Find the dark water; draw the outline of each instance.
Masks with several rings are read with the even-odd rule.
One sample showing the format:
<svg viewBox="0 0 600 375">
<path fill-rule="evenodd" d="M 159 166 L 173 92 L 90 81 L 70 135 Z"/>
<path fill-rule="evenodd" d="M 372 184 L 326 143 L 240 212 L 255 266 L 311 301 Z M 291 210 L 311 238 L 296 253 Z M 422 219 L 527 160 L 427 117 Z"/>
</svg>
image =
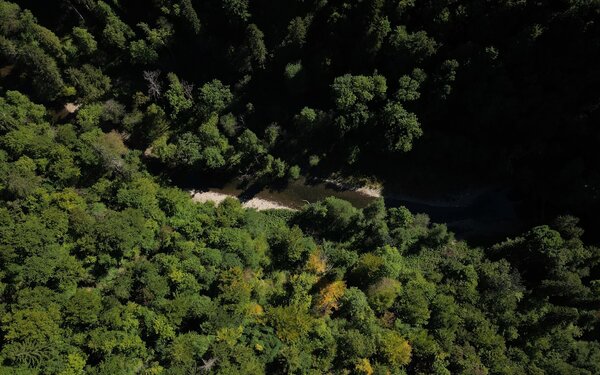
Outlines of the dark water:
<svg viewBox="0 0 600 375">
<path fill-rule="evenodd" d="M 237 196 L 242 200 L 247 200 L 255 197 L 276 202 L 287 207 L 298 209 L 302 208 L 305 204 L 319 201 L 331 196 L 346 200 L 353 204 L 356 208 L 364 208 L 376 198 L 356 192 L 356 191 L 341 188 L 331 183 L 321 182 L 310 182 L 304 179 L 292 181 L 285 185 L 280 187 L 267 187 L 252 185 L 247 185 L 242 181 L 235 179 L 224 183 L 209 185 L 207 190 Z"/>
<path fill-rule="evenodd" d="M 469 192 L 469 198 L 460 200 L 446 199 L 442 201 L 438 200 L 418 198 L 384 191 L 383 196 L 387 207 L 406 206 L 413 214 L 422 213 L 427 214 L 433 222 L 446 224 L 460 239 L 468 239 L 483 243 L 497 241 L 516 234 L 523 226 L 516 214 L 516 203 L 509 198 L 507 191 L 499 188 L 489 188 L 474 192 Z M 196 190 L 207 190 L 236 196 L 243 200 L 247 200 L 255 197 L 275 202 L 288 207 L 298 209 L 308 203 L 313 203 L 331 196 L 346 200 L 358 208 L 364 208 L 376 198 L 326 182 L 319 181 L 313 182 L 302 179 L 290 182 L 286 185 L 278 188 L 249 185 L 237 179 L 221 183 L 206 183 L 201 187 L 196 186 Z"/>
<path fill-rule="evenodd" d="M 517 216 L 517 202 L 510 199 L 507 191 L 502 189 L 489 189 L 478 193 L 472 198 L 460 205 L 441 205 L 434 203 L 417 202 L 389 197 L 384 198 L 387 207 L 405 206 L 413 213 L 424 213 L 428 215 L 433 223 L 446 223 L 448 227 L 460 239 L 468 239 L 477 244 L 490 244 L 517 235 L 526 228 L 525 223 Z"/>
</svg>

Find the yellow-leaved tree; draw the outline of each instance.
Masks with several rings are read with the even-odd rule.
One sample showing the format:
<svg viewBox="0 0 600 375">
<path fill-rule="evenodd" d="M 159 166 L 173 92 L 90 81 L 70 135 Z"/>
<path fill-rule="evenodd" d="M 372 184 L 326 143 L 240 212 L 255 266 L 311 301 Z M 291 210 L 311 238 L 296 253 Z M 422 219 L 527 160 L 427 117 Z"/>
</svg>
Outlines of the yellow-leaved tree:
<svg viewBox="0 0 600 375">
<path fill-rule="evenodd" d="M 319 296 L 316 303 L 316 310 L 324 314 L 329 314 L 333 311 L 339 309 L 339 301 L 344 294 L 346 289 L 346 285 L 344 281 L 338 280 L 340 281 L 335 281 L 327 285 L 319 292 Z"/>
<path fill-rule="evenodd" d="M 306 265 L 306 270 L 317 275 L 321 275 L 327 271 L 327 261 L 325 255 L 319 247 L 317 250 L 312 252 L 309 256 Z"/>
<path fill-rule="evenodd" d="M 380 352 L 389 364 L 395 366 L 404 366 L 410 363 L 412 349 L 408 341 L 397 332 L 389 330 L 385 330 L 379 337 L 379 346 Z"/>
</svg>

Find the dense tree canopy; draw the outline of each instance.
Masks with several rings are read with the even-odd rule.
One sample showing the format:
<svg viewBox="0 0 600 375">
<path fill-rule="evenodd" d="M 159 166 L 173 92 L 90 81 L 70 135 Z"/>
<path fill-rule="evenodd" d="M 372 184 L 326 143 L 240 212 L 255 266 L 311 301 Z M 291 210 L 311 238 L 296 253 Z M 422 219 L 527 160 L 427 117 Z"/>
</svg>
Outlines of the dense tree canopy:
<svg viewBox="0 0 600 375">
<path fill-rule="evenodd" d="M 585 237 L 598 204 L 598 96 L 598 1 L 371 1 L 113 0 L 0 1 L 0 374 L 386 374 L 600 374 L 600 249 Z M 327 176 L 333 172 L 395 179 L 445 177 L 457 171 L 471 183 L 505 182 L 523 194 L 539 220 L 559 212 L 564 215 L 493 245 L 476 247 L 456 238 L 447 228 L 403 207 L 386 207 L 382 198 L 361 209 L 332 196 L 297 210 L 247 210 L 235 199 L 214 203 L 196 203 L 171 181 L 183 175 L 243 177 L 258 184 L 278 184 L 304 176 Z M 569 213 L 583 214 L 582 224 Z"/>
</svg>

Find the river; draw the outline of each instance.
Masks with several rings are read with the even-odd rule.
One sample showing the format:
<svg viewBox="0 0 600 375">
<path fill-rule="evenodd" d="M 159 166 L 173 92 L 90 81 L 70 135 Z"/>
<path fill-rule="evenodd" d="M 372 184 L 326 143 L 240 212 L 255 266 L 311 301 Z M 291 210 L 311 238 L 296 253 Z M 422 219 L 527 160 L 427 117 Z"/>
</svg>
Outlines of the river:
<svg viewBox="0 0 600 375">
<path fill-rule="evenodd" d="M 446 194 L 441 197 L 420 197 L 383 190 L 381 194 L 387 207 L 405 206 L 413 213 L 426 213 L 432 222 L 444 223 L 461 239 L 467 239 L 479 243 L 490 243 L 516 234 L 524 227 L 516 212 L 517 203 L 510 199 L 507 189 L 489 187 L 476 189 L 470 189 L 452 194 Z M 376 194 L 370 194 L 347 188 L 335 183 L 321 180 L 314 182 L 301 178 L 280 187 L 247 186 L 242 180 L 235 179 L 222 183 L 207 183 L 200 187 L 196 186 L 194 190 L 207 191 L 234 196 L 243 201 L 257 199 L 273 202 L 279 205 L 294 209 L 300 209 L 307 203 L 313 203 L 331 196 L 346 200 L 358 208 L 363 208 L 377 198 Z"/>
</svg>

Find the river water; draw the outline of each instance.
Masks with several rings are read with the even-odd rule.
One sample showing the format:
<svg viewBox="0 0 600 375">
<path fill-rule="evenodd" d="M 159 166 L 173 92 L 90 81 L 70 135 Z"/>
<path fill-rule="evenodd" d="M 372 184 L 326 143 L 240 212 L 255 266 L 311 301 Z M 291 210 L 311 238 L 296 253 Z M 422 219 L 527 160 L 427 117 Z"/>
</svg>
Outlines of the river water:
<svg viewBox="0 0 600 375">
<path fill-rule="evenodd" d="M 512 201 L 504 188 L 489 188 L 472 189 L 435 199 L 411 196 L 383 190 L 382 195 L 387 207 L 406 206 L 413 214 L 426 213 L 434 223 L 446 223 L 459 239 L 467 239 L 483 243 L 500 240 L 518 233 L 523 227 L 516 213 L 516 202 Z M 235 179 L 219 184 L 207 183 L 200 187 L 196 186 L 195 189 L 236 196 L 243 201 L 256 198 L 272 201 L 290 208 L 299 209 L 307 203 L 313 203 L 331 196 L 346 200 L 358 208 L 363 208 L 377 198 L 357 191 L 345 188 L 333 183 L 320 181 L 310 182 L 302 178 L 279 187 L 248 186 L 241 180 Z"/>
<path fill-rule="evenodd" d="M 252 185 L 249 186 L 244 182 L 238 179 L 234 179 L 221 184 L 210 184 L 204 188 L 214 192 L 237 196 L 243 201 L 253 198 L 258 198 L 275 202 L 283 206 L 295 209 L 300 209 L 307 203 L 313 203 L 324 199 L 331 196 L 346 200 L 353 204 L 356 208 L 364 208 L 376 198 L 349 189 L 343 188 L 332 183 L 322 182 L 310 182 L 303 178 L 289 182 L 279 187 L 267 187 Z"/>
</svg>

